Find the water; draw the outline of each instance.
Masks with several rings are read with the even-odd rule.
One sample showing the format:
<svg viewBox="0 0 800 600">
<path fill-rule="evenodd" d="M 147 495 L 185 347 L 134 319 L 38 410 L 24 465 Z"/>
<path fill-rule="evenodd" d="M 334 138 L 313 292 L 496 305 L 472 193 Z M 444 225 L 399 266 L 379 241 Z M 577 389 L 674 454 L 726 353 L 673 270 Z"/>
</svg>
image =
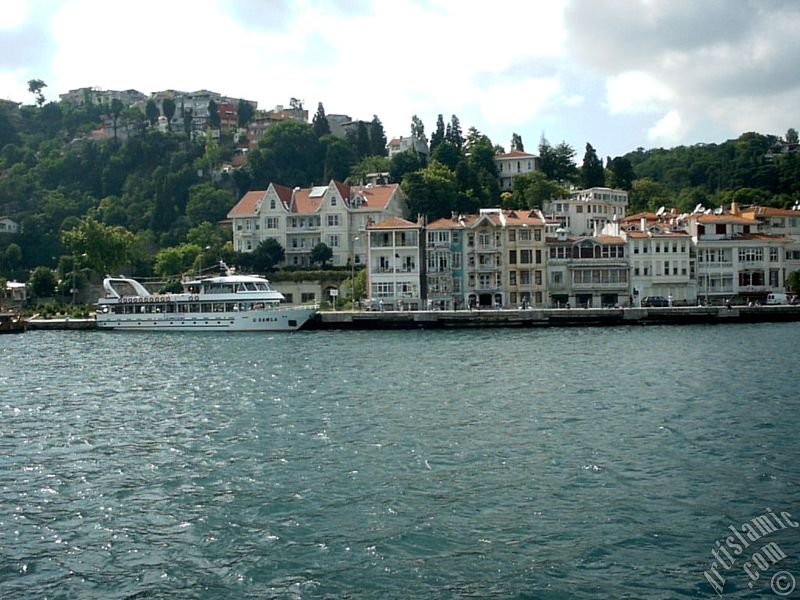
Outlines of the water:
<svg viewBox="0 0 800 600">
<path fill-rule="evenodd" d="M 257 334 L 42 332 L 0 337 L 0 598 L 461 598 L 696 598 L 716 595 L 702 573 L 710 568 L 716 541 L 769 508 L 800 518 L 797 353 L 800 324 L 677 327 Z M 772 597 L 771 578 L 781 570 L 800 577 L 800 529 L 786 528 L 752 545 L 723 576 L 725 597 Z M 787 556 L 753 580 L 742 569 L 753 551 L 774 540 Z"/>
</svg>

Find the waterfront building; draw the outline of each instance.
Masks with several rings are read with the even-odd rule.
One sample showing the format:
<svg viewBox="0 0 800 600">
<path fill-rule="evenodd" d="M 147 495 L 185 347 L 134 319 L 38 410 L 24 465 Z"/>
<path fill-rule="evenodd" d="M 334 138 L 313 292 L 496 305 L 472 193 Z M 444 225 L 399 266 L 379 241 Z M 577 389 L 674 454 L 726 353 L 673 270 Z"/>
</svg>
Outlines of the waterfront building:
<svg viewBox="0 0 800 600">
<path fill-rule="evenodd" d="M 761 229 L 763 233 L 784 237 L 792 240 L 783 245 L 785 261 L 784 266 L 784 281 L 791 272 L 800 270 L 800 207 L 796 205 L 793 210 L 758 206 L 752 206 L 742 209 L 741 216 L 747 219 L 758 220 L 762 223 Z"/>
<path fill-rule="evenodd" d="M 625 217 L 625 213 L 628 202 L 628 195 L 626 191 L 602 187 L 594 187 L 587 189 L 574 190 L 569 193 L 569 197 L 547 200 L 544 204 L 543 212 L 548 219 L 559 223 L 560 227 L 573 236 L 590 236 L 598 234 L 607 223 L 620 221 Z"/>
<path fill-rule="evenodd" d="M 629 279 L 630 265 L 626 250 L 628 245 L 624 237 L 612 235 L 582 236 L 569 235 L 565 227 L 559 227 L 556 232 L 556 237 L 547 237 L 547 282 L 550 307 L 598 307 L 631 306 L 631 297 Z"/>
<path fill-rule="evenodd" d="M 366 232 L 368 238 L 367 253 L 367 290 L 374 307 L 390 310 L 418 310 L 424 307 L 423 252 L 421 242 L 423 225 L 395 216 L 380 222 L 367 224 Z"/>
<path fill-rule="evenodd" d="M 276 239 L 285 250 L 285 266 L 310 266 L 311 251 L 317 244 L 324 243 L 333 251 L 333 266 L 346 266 L 353 260 L 355 265 L 365 264 L 367 249 L 364 233 L 368 224 L 380 222 L 394 216 L 405 216 L 406 202 L 398 184 L 351 186 L 332 180 L 328 185 L 293 189 L 270 182 L 266 190 L 247 192 L 227 215 L 232 222 L 234 251 L 250 252 L 266 239 Z"/>
<path fill-rule="evenodd" d="M 538 168 L 538 156 L 517 150 L 513 150 L 507 153 L 501 153 L 494 156 L 494 163 L 498 172 L 498 181 L 500 191 L 511 191 L 513 187 L 513 178 L 519 175 L 536 171 Z"/>
<path fill-rule="evenodd" d="M 736 297 L 764 303 L 769 292 L 784 292 L 786 267 L 786 250 L 794 243 L 793 239 L 784 235 L 761 231 L 762 220 L 743 216 L 734 203 L 729 212 L 718 211 L 710 214 L 694 214 L 687 217 L 687 230 L 696 246 L 697 264 L 697 293 L 699 297 L 713 303 L 719 303 Z"/>
<path fill-rule="evenodd" d="M 694 257 L 694 249 L 691 236 L 679 226 L 672 225 L 668 222 L 650 222 L 643 216 L 638 227 L 634 226 L 623 227 L 620 234 L 627 241 L 627 254 L 631 265 L 630 278 L 633 305 L 638 305 L 644 297 L 660 296 L 677 304 L 695 304 L 697 299 L 697 290 Z"/>
<path fill-rule="evenodd" d="M 494 307 L 515 308 L 522 305 L 542 307 L 545 301 L 546 271 L 545 220 L 539 211 L 519 211 L 492 208 L 480 210 L 479 214 L 457 215 L 437 220 L 426 227 L 426 272 L 428 297 L 434 305 L 446 307 Z"/>
</svg>

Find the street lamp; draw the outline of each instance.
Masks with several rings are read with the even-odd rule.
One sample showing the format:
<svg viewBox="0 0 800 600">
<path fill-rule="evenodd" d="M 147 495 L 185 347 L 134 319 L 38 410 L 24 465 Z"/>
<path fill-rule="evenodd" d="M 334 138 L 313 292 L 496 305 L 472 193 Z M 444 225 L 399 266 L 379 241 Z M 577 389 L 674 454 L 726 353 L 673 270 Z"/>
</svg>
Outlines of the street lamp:
<svg viewBox="0 0 800 600">
<path fill-rule="evenodd" d="M 76 275 L 78 260 L 79 257 L 73 253 L 72 278 L 72 293 L 73 295 L 72 302 L 74 306 L 77 302 L 77 298 Z M 79 258 L 83 258 L 87 256 L 87 253 L 82 253 Z"/>
<path fill-rule="evenodd" d="M 351 309 L 355 311 L 355 242 L 361 239 L 357 236 L 352 238 L 351 247 Z"/>
</svg>

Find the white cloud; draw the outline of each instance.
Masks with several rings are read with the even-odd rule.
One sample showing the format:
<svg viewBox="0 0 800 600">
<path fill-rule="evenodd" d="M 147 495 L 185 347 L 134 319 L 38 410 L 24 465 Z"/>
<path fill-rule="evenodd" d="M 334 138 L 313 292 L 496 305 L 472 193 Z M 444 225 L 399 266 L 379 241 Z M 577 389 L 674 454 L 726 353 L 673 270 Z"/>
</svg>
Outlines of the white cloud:
<svg viewBox="0 0 800 600">
<path fill-rule="evenodd" d="M 606 97 L 608 110 L 612 114 L 631 112 L 647 112 L 656 111 L 666 103 L 673 99 L 673 94 L 667 86 L 657 80 L 654 76 L 642 71 L 631 71 L 609 78 L 606 83 Z"/>
<path fill-rule="evenodd" d="M 680 141 L 682 132 L 682 121 L 680 116 L 677 111 L 673 110 L 666 114 L 651 128 L 648 131 L 648 138 L 651 142 L 671 145 L 676 144 Z"/>
<path fill-rule="evenodd" d="M 486 120 L 493 125 L 505 125 L 510 126 L 527 121 L 533 118 L 548 104 L 557 98 L 561 90 L 561 84 L 557 78 L 543 78 L 541 79 L 531 79 L 515 82 L 508 82 L 494 85 L 479 94 L 479 103 L 481 112 Z"/>
<path fill-rule="evenodd" d="M 5 3 L 0 11 L 0 29 L 13 29 L 19 27 L 25 23 L 28 17 L 29 12 L 27 3 L 21 0 Z"/>
</svg>

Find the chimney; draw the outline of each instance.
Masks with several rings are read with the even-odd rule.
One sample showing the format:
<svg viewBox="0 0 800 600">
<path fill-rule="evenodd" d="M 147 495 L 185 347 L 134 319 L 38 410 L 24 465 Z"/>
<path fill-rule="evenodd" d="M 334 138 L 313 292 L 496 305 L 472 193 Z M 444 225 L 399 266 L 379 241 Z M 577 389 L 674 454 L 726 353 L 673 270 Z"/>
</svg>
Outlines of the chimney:
<svg viewBox="0 0 800 600">
<path fill-rule="evenodd" d="M 644 233 L 647 229 L 647 221 L 646 217 L 641 217 L 640 222 L 640 230 Z"/>
<path fill-rule="evenodd" d="M 732 201 L 730 211 L 731 215 L 738 215 L 739 213 L 738 204 L 734 201 Z"/>
</svg>

